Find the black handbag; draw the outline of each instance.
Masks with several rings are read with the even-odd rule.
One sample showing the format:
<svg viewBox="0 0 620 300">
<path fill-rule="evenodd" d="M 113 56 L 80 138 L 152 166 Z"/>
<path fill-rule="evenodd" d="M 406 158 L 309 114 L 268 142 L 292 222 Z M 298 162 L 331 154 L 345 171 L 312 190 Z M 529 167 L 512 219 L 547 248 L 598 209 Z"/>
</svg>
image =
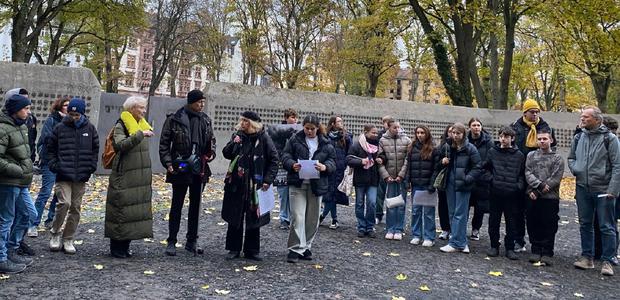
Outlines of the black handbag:
<svg viewBox="0 0 620 300">
<path fill-rule="evenodd" d="M 196 154 L 196 146 L 194 145 L 192 150 L 192 154 L 186 158 L 179 157 L 172 161 L 172 166 L 176 173 L 188 173 L 190 172 L 195 175 L 201 175 L 202 169 L 202 164 L 201 157 Z"/>
</svg>

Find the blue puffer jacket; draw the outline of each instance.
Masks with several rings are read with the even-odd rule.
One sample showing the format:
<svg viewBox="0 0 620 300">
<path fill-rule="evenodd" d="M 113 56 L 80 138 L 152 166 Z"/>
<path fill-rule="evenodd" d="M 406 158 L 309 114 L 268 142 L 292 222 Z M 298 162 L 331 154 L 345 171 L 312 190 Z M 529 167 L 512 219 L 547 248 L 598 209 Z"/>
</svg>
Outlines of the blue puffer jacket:
<svg viewBox="0 0 620 300">
<path fill-rule="evenodd" d="M 51 137 L 54 127 L 61 122 L 63 118 L 59 112 L 52 112 L 45 121 L 40 134 L 39 139 L 36 145 L 37 150 L 41 165 L 47 164 L 47 140 Z"/>
</svg>

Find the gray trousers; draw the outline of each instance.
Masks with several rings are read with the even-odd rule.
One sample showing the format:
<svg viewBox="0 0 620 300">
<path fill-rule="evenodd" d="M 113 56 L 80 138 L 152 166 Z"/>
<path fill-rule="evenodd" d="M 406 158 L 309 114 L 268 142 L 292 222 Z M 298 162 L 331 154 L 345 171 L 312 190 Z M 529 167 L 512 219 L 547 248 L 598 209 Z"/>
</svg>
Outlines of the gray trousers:
<svg viewBox="0 0 620 300">
<path fill-rule="evenodd" d="M 312 243 L 317 233 L 319 225 L 320 205 L 322 200 L 322 196 L 315 196 L 311 189 L 310 184 L 304 184 L 299 188 L 293 186 L 289 186 L 290 204 L 290 212 L 289 216 L 291 223 L 287 245 L 289 250 L 297 253 L 301 255 L 307 250 L 311 248 Z"/>
</svg>

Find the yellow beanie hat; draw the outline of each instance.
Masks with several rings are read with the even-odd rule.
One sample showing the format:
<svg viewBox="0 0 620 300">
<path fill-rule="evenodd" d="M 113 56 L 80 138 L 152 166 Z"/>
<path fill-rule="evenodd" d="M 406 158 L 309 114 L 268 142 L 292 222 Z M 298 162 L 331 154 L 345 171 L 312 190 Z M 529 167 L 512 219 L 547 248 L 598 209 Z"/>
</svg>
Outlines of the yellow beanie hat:
<svg viewBox="0 0 620 300">
<path fill-rule="evenodd" d="M 522 111 L 525 112 L 531 109 L 536 109 L 541 110 L 539 105 L 538 102 L 532 99 L 528 99 L 524 102 L 523 106 Z"/>
</svg>

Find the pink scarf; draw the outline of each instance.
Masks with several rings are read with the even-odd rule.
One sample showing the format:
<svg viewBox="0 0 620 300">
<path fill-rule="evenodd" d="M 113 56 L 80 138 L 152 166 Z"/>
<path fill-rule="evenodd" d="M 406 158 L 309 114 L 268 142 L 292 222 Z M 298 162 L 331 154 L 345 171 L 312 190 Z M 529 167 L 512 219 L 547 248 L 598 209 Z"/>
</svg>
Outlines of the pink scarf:
<svg viewBox="0 0 620 300">
<path fill-rule="evenodd" d="M 363 167 L 364 169 L 368 169 L 372 167 L 375 163 L 373 157 L 372 159 L 372 154 L 376 153 L 378 151 L 378 147 L 374 145 L 368 143 L 364 134 L 360 134 L 359 139 L 360 146 L 368 153 L 368 161 Z"/>
</svg>

